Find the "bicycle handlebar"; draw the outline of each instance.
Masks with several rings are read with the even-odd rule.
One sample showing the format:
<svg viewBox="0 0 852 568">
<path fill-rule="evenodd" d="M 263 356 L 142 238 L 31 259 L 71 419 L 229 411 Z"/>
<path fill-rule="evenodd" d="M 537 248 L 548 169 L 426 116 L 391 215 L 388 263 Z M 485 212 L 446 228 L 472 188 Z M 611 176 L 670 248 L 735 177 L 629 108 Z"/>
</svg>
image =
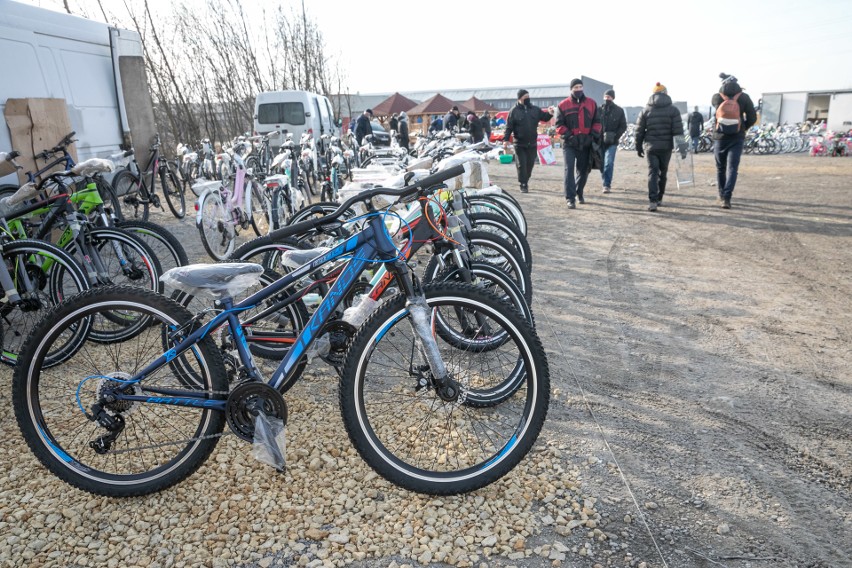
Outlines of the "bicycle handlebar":
<svg viewBox="0 0 852 568">
<path fill-rule="evenodd" d="M 408 197 L 421 191 L 438 185 L 449 179 L 463 174 L 470 169 L 466 162 L 465 164 L 461 164 L 422 178 L 415 183 L 399 189 L 377 187 L 360 193 L 350 198 L 340 205 L 337 210 L 323 217 L 304 221 L 270 232 L 268 236 L 273 240 L 281 239 L 306 232 L 334 222 L 340 217 L 355 203 L 366 201 L 378 195 L 396 196 L 403 198 Z"/>
<path fill-rule="evenodd" d="M 13 160 L 21 155 L 20 152 L 16 151 L 12 151 L 8 153 L 0 152 L 0 157 L 3 161 L 7 161 L 12 162 Z"/>
</svg>

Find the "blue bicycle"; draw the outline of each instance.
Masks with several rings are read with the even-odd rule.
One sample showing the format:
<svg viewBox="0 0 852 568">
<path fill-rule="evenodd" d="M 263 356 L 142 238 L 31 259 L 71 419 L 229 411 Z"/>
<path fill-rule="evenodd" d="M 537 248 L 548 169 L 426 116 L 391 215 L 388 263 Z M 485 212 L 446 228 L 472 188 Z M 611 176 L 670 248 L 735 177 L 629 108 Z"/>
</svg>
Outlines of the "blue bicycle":
<svg viewBox="0 0 852 568">
<path fill-rule="evenodd" d="M 339 383 L 339 409 L 352 444 L 374 471 L 403 488 L 429 494 L 452 494 L 476 490 L 504 476 L 528 453 L 543 426 L 549 402 L 549 378 L 546 354 L 533 329 L 512 306 L 487 291 L 463 284 L 445 283 L 421 287 L 386 229 L 385 218 L 393 213 L 375 208 L 379 195 L 408 202 L 431 194 L 448 179 L 464 172 L 460 166 L 430 176 L 400 190 L 376 188 L 345 201 L 332 215 L 305 221 L 289 229 L 329 231 L 339 228 L 341 216 L 359 200 L 368 206 L 363 229 L 321 256 L 236 303 L 232 298 L 258 283 L 264 268 L 250 263 L 178 267 L 168 274 L 188 294 L 213 296 L 213 306 L 195 315 L 179 304 L 154 292 L 126 287 L 105 287 L 81 294 L 51 310 L 27 338 L 13 377 L 13 399 L 18 424 L 33 453 L 51 472 L 72 485 L 97 495 L 122 496 L 149 494 L 174 485 L 193 473 L 211 453 L 226 429 L 244 440 L 254 441 L 262 417 L 287 422 L 287 407 L 280 389 L 304 368 L 305 353 L 344 297 L 352 290 L 365 267 L 375 262 L 386 262 L 402 292 L 384 301 L 355 334 L 346 354 Z M 309 321 L 295 338 L 287 327 L 278 338 L 290 347 L 271 377 L 264 377 L 253 361 L 249 338 L 250 318 L 271 316 L 302 296 L 295 283 L 324 264 L 346 257 L 347 263 Z M 230 338 L 230 364 L 212 338 L 215 333 Z M 275 329 L 268 329 L 264 341 L 274 340 Z"/>
</svg>

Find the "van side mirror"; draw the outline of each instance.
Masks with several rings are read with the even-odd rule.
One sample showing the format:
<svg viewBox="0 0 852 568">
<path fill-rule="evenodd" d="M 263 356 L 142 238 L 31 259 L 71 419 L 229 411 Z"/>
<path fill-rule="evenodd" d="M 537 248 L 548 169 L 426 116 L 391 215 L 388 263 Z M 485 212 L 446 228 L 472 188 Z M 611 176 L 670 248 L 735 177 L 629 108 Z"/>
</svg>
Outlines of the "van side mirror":
<svg viewBox="0 0 852 568">
<path fill-rule="evenodd" d="M 256 120 L 257 120 L 258 116 L 256 113 L 254 116 L 253 114 L 253 119 Z"/>
<path fill-rule="evenodd" d="M 311 117 L 311 113 L 310 111 L 306 111 L 305 114 L 306 117 Z"/>
</svg>

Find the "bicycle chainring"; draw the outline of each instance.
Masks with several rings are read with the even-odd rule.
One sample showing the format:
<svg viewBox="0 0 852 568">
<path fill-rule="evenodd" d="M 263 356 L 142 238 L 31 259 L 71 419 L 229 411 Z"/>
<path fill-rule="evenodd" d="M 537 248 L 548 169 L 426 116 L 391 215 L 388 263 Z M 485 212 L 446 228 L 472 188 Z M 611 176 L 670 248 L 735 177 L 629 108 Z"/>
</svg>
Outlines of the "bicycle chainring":
<svg viewBox="0 0 852 568">
<path fill-rule="evenodd" d="M 333 320 L 328 322 L 323 326 L 322 333 L 328 334 L 330 344 L 328 353 L 320 356 L 324 361 L 329 364 L 336 367 L 343 365 L 346 354 L 358 330 L 354 326 L 343 320 Z"/>
<path fill-rule="evenodd" d="M 236 435 L 246 441 L 252 442 L 254 438 L 255 421 L 258 413 L 262 411 L 267 417 L 281 419 L 286 426 L 288 416 L 286 404 L 281 393 L 269 385 L 264 383 L 251 381 L 239 384 L 229 393 L 226 405 L 226 418 L 229 426 Z"/>
</svg>

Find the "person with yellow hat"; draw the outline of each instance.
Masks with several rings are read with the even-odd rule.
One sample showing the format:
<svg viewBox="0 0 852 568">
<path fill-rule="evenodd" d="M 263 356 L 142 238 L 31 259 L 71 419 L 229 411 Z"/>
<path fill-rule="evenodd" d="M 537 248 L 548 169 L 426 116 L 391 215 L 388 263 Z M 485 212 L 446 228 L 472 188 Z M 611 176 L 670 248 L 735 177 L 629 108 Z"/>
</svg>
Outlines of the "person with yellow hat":
<svg viewBox="0 0 852 568">
<path fill-rule="evenodd" d="M 649 211 L 656 211 L 663 199 L 665 192 L 668 168 L 674 148 L 674 137 L 684 137 L 683 124 L 679 110 L 674 106 L 665 86 L 658 82 L 653 88 L 653 93 L 638 119 L 635 135 L 636 148 L 640 158 L 647 156 L 648 167 Z M 686 156 L 686 146 L 684 142 L 678 149 L 682 156 Z"/>
</svg>

